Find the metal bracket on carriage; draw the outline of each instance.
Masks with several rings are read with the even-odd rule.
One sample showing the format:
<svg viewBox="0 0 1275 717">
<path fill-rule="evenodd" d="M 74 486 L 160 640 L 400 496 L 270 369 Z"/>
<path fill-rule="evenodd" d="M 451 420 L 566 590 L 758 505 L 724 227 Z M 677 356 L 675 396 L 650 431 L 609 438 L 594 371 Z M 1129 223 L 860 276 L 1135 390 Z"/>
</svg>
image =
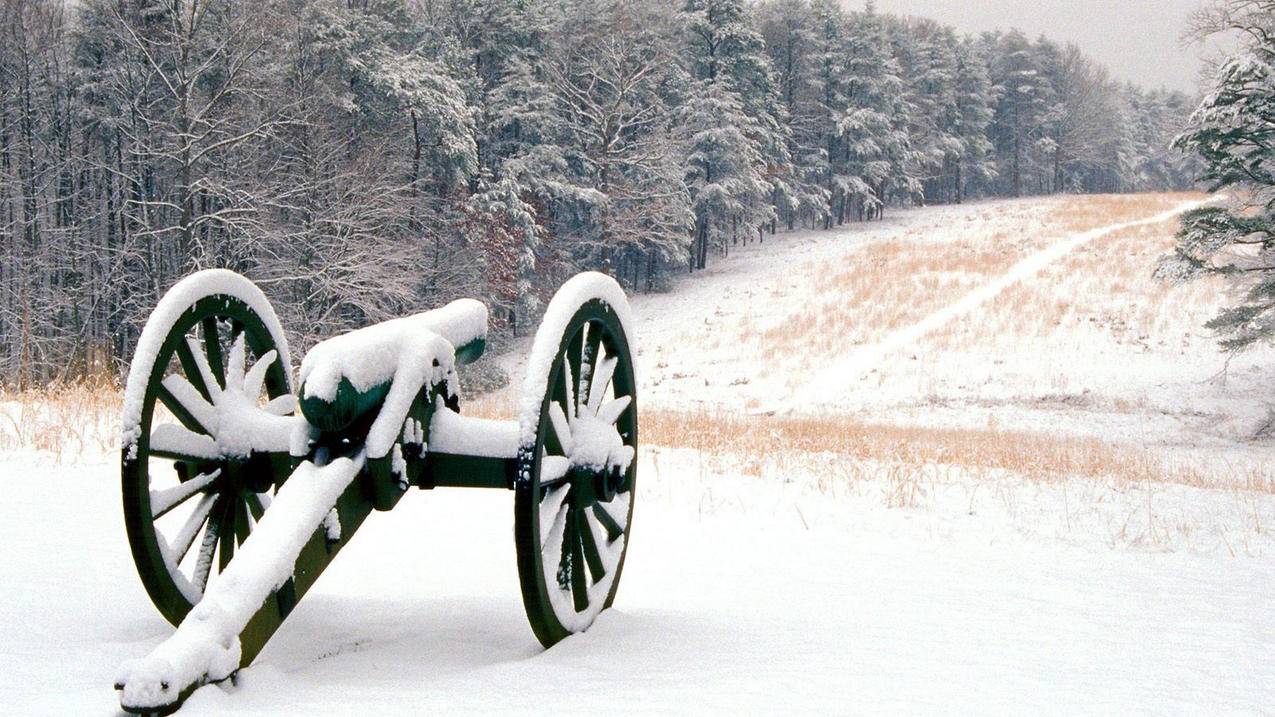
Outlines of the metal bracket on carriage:
<svg viewBox="0 0 1275 717">
<path fill-rule="evenodd" d="M 589 627 L 614 598 L 627 546 L 635 475 L 636 427 L 635 383 L 628 341 L 628 303 L 615 281 L 599 274 L 579 274 L 556 294 L 533 343 L 518 421 L 494 421 L 460 416 L 455 365 L 479 358 L 486 339 L 486 308 L 473 299 L 354 331 L 317 344 L 304 358 L 295 402 L 286 340 L 273 310 L 258 288 L 239 275 L 216 270 L 189 276 L 165 295 L 143 331 L 126 386 L 122 460 L 123 498 L 130 545 L 147 593 L 177 630 L 146 657 L 123 665 L 116 684 L 124 710 L 141 713 L 171 713 L 198 686 L 226 680 L 251 662 L 371 511 L 391 509 L 409 486 L 503 488 L 515 491 L 515 541 L 524 606 L 533 631 L 545 647 Z M 160 526 L 180 508 L 186 511 L 167 531 Z"/>
</svg>

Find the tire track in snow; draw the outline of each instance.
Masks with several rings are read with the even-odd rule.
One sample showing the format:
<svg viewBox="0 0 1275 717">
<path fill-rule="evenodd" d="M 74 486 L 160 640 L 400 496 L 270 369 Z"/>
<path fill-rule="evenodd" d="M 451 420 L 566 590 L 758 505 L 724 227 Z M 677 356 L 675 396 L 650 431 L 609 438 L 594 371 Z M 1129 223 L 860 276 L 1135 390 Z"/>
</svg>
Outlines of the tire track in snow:
<svg viewBox="0 0 1275 717">
<path fill-rule="evenodd" d="M 915 323 L 895 330 L 876 343 L 860 347 L 822 370 L 802 386 L 789 401 L 783 412 L 788 413 L 799 405 L 826 404 L 845 396 L 873 367 L 890 354 L 915 342 L 959 316 L 980 306 L 1015 284 L 1030 278 L 1046 267 L 1087 243 L 1112 233 L 1139 226 L 1164 222 L 1180 214 L 1205 204 L 1211 200 L 1195 200 L 1146 218 L 1101 227 L 1071 236 L 1020 260 L 1005 273 L 990 282 L 972 290 L 956 301 L 924 317 Z"/>
</svg>

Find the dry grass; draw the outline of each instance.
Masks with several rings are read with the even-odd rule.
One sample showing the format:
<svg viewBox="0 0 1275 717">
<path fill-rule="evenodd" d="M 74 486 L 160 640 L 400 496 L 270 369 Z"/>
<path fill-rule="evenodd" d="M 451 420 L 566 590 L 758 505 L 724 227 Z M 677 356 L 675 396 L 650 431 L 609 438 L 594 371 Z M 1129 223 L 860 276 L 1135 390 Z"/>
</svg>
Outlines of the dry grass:
<svg viewBox="0 0 1275 717">
<path fill-rule="evenodd" d="M 690 448 L 710 455 L 741 454 L 746 465 L 749 460 L 791 452 L 830 453 L 857 461 L 872 462 L 922 469 L 927 466 L 956 466 L 977 475 L 1000 470 L 1035 481 L 1053 483 L 1076 477 L 1110 480 L 1132 484 L 1167 483 L 1214 489 L 1237 489 L 1275 494 L 1275 473 L 1242 471 L 1223 476 L 1197 465 L 1172 465 L 1146 450 L 1092 439 L 993 429 L 936 428 L 874 424 L 839 415 L 811 416 L 771 416 L 672 411 L 645 411 L 641 419 L 641 441 L 658 446 Z"/>
<path fill-rule="evenodd" d="M 813 299 L 797 314 L 754 335 L 767 360 L 777 360 L 789 355 L 793 346 L 800 346 L 821 356 L 834 355 L 847 347 L 874 341 L 891 331 L 914 322 L 947 304 L 1013 263 L 1018 254 L 995 246 L 979 247 L 966 241 L 943 245 L 898 243 L 872 245 L 854 256 L 854 261 L 848 265 L 826 266 L 809 274 Z"/>
<path fill-rule="evenodd" d="M 1051 203 L 1049 209 L 1038 219 L 1024 215 L 1019 223 L 1038 227 L 1026 235 L 1011 235 L 1001 228 L 1008 212 L 1025 211 L 1016 207 L 989 208 L 964 219 L 967 224 L 983 222 L 990 227 L 984 236 L 971 236 L 968 226 L 957 231 L 912 229 L 888 242 L 868 245 L 841 264 L 811 263 L 795 273 L 806 281 L 811 298 L 798 313 L 767 327 L 758 327 L 744 316 L 737 327 L 743 339 L 753 343 L 769 363 L 783 359 L 798 345 L 813 358 L 827 358 L 844 352 L 846 348 L 874 342 L 895 329 L 914 323 L 1001 274 L 1028 255 L 1064 237 L 1100 227 L 1147 217 L 1204 195 L 1183 193 L 1179 194 L 1107 195 L 1073 197 Z M 1041 297 L 1029 291 L 1021 295 L 1012 293 L 999 302 L 1018 324 L 1040 332 L 1068 310 L 1069 297 Z M 1138 266 L 1139 257 L 1125 257 L 1117 266 Z M 948 234 L 965 237 L 951 242 L 942 240 Z M 952 325 L 947 331 L 961 334 L 960 325 Z M 776 286 L 771 293 L 787 291 Z"/>
<path fill-rule="evenodd" d="M 53 383 L 42 388 L 16 392 L 0 392 L 0 450 L 32 449 L 51 453 L 56 457 L 79 454 L 88 450 L 102 451 L 116 448 L 119 438 L 118 424 L 121 396 L 119 388 L 111 379 L 98 377 L 80 380 Z"/>
<path fill-rule="evenodd" d="M 1109 195 L 1081 195 L 1070 197 L 1052 210 L 1048 215 L 1047 224 L 1069 234 L 1084 232 L 1098 227 L 1132 221 L 1166 211 L 1185 202 L 1204 199 L 1207 195 L 1197 192 L 1123 194 Z"/>
<path fill-rule="evenodd" d="M 1187 344 L 1201 336 L 1199 327 L 1214 315 L 1225 294 L 1225 280 L 1215 276 L 1180 285 L 1167 284 L 1152 277 L 1157 259 L 1173 247 L 1177 220 L 1128 228 L 1096 239 L 1043 270 L 1035 280 L 1011 286 L 965 321 L 953 324 L 930 337 L 931 346 L 941 350 L 964 349 L 1046 338 L 1063 329 L 1074 341 L 1078 329 L 1085 333 L 1099 332 L 1118 344 L 1140 347 L 1171 342 Z"/>
</svg>

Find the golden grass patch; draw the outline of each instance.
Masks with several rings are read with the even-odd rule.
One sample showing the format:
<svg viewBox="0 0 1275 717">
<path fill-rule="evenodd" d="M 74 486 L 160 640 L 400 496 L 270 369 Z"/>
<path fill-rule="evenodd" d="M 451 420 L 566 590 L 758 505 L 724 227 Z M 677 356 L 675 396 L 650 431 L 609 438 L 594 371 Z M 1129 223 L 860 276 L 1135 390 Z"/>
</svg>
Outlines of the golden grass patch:
<svg viewBox="0 0 1275 717">
<path fill-rule="evenodd" d="M 49 452 L 58 455 L 66 451 L 79 452 L 89 449 L 104 450 L 118 445 L 119 435 L 120 390 L 113 380 L 97 377 L 80 380 L 54 382 L 42 388 L 13 392 L 0 391 L 0 450 L 32 449 Z"/>
<path fill-rule="evenodd" d="M 1050 211 L 1046 220 L 1048 225 L 1055 226 L 1068 233 L 1078 233 L 1109 225 L 1132 221 L 1167 211 L 1188 201 L 1205 199 L 1207 195 L 1197 192 L 1120 194 L 1108 195 L 1077 195 L 1068 198 Z"/>
<path fill-rule="evenodd" d="M 1219 474 L 1199 465 L 1172 464 L 1146 450 L 1093 439 L 998 429 L 938 428 L 869 423 L 843 415 L 801 416 L 774 416 L 657 410 L 642 413 L 640 425 L 642 443 L 660 446 L 688 448 L 712 455 L 738 454 L 746 458 L 773 456 L 788 452 L 833 453 L 855 461 L 869 461 L 919 468 L 936 465 L 955 465 L 976 474 L 1002 470 L 1031 480 L 1053 483 L 1075 477 L 1114 480 L 1127 483 L 1167 483 L 1214 489 L 1239 489 L 1275 494 L 1275 477 L 1265 471 L 1237 471 L 1232 474 Z"/>
<path fill-rule="evenodd" d="M 1116 343 L 1139 345 L 1162 341 L 1185 342 L 1202 335 L 1201 325 L 1215 314 L 1227 290 L 1224 279 L 1210 276 L 1185 284 L 1170 284 L 1152 276 L 1159 257 L 1172 249 L 1178 224 L 1178 219 L 1126 228 L 1095 239 L 1042 270 L 1032 281 L 1014 284 L 972 314 L 969 320 L 955 323 L 928 338 L 932 347 L 941 350 L 966 349 L 1028 339 L 1044 339 L 1060 329 L 1076 329 L 1107 334 Z"/>
<path fill-rule="evenodd" d="M 1203 195 L 1195 194 L 1084 195 L 1052 201 L 1037 226 L 1019 236 L 1003 228 L 1006 206 L 977 210 L 965 218 L 957 240 L 943 241 L 944 229 L 912 229 L 889 241 L 871 244 L 846 255 L 841 263 L 823 261 L 806 265 L 798 273 L 808 281 L 811 298 L 798 312 L 762 328 L 750 321 L 740 321 L 740 338 L 756 345 L 762 356 L 772 363 L 790 356 L 795 346 L 815 360 L 838 355 L 855 346 L 875 342 L 894 330 L 916 322 L 1001 275 L 1026 256 L 1072 234 L 1155 215 Z M 1034 286 L 1015 285 L 996 299 L 997 315 L 983 326 L 957 321 L 940 330 L 939 347 L 969 346 L 990 335 L 1046 335 L 1070 310 L 1073 296 L 1044 295 Z M 1138 255 L 1100 256 L 1097 261 L 1106 262 L 1094 276 L 1115 275 L 1115 282 L 1081 289 L 1085 291 L 1119 291 L 1119 282 L 1135 283 L 1139 269 L 1163 251 L 1162 242 L 1148 241 Z M 971 233 L 971 227 L 982 223 L 988 226 L 985 234 Z"/>
</svg>

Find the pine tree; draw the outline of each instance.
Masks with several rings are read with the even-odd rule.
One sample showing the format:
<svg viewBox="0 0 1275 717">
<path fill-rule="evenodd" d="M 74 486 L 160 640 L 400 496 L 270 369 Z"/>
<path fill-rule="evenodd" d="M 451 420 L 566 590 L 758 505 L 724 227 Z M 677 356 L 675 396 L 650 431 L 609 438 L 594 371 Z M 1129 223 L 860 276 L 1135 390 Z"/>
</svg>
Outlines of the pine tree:
<svg viewBox="0 0 1275 717">
<path fill-rule="evenodd" d="M 1184 214 L 1175 252 L 1163 258 L 1156 273 L 1166 279 L 1181 280 L 1207 274 L 1218 274 L 1232 278 L 1244 290 L 1239 304 L 1225 309 L 1205 326 L 1218 332 L 1224 350 L 1240 350 L 1275 337 L 1275 156 L 1270 143 L 1271 127 L 1275 126 L 1275 8 L 1275 2 L 1264 0 L 1260 2 L 1225 2 L 1215 8 L 1222 16 L 1219 29 L 1234 28 L 1243 30 L 1247 39 L 1238 54 L 1219 68 L 1214 87 L 1193 115 L 1189 129 L 1175 141 L 1177 147 L 1198 154 L 1205 164 L 1202 178 L 1214 190 L 1230 190 L 1227 205 L 1200 208 Z"/>
<path fill-rule="evenodd" d="M 910 109 L 908 132 L 922 186 L 922 197 L 929 202 L 954 201 L 954 174 L 964 158 L 965 146 L 958 134 L 962 117 L 958 97 L 958 43 L 954 32 L 931 21 L 914 21 L 896 26 L 894 42 L 896 57 L 900 58 L 907 81 L 907 98 Z"/>
<path fill-rule="evenodd" d="M 898 62 L 892 54 L 888 36 L 882 21 L 869 4 L 868 11 L 852 15 L 847 32 L 848 40 L 844 57 L 844 103 L 836 117 L 836 146 L 829 159 L 833 172 L 833 206 L 829 209 L 838 223 L 844 223 L 853 213 L 861 219 L 879 217 L 896 186 L 909 194 L 920 188 L 912 160 L 908 124 L 913 112 L 906 96 Z"/>
<path fill-rule="evenodd" d="M 968 195 L 970 187 L 985 188 L 996 177 L 994 146 L 988 136 L 993 119 L 998 96 L 988 74 L 988 62 L 981 45 L 972 39 L 966 38 L 960 42 L 957 53 L 957 77 L 955 93 L 956 110 L 953 117 L 952 133 L 960 144 L 960 158 L 952 166 L 952 200 L 959 203 Z"/>
<path fill-rule="evenodd" d="M 740 232 L 750 232 L 762 221 L 770 218 L 770 206 L 764 205 L 771 188 L 764 176 L 764 159 L 757 145 L 748 138 L 756 130 L 754 121 L 746 114 L 736 94 L 720 82 L 704 80 L 696 84 L 681 124 L 687 135 L 686 145 L 687 183 L 695 216 L 694 240 L 690 262 L 692 270 L 705 268 L 709 248 L 714 247 L 726 252 L 730 244 L 737 242 Z"/>
<path fill-rule="evenodd" d="M 817 39 L 814 28 L 816 18 L 808 0 L 777 0 L 760 6 L 758 11 L 760 28 L 776 79 L 776 87 L 781 104 L 784 132 L 791 169 L 786 178 L 784 191 L 776 202 L 776 212 L 790 230 L 800 223 L 812 226 L 826 210 L 828 194 L 821 184 L 826 167 L 826 157 L 819 134 L 818 97 L 812 94 L 818 62 L 815 54 Z"/>
<path fill-rule="evenodd" d="M 760 35 L 753 28 L 742 0 L 690 0 L 686 6 L 689 67 L 698 82 L 691 86 L 681 124 L 688 135 L 687 183 L 697 217 L 690 263 L 692 270 L 705 268 L 710 245 L 726 250 L 727 244 L 751 237 L 762 225 L 774 221 L 773 201 L 785 201 L 791 167 L 787 141 L 780 125 L 780 107 Z"/>
<path fill-rule="evenodd" d="M 484 294 L 490 297 L 493 315 L 503 313 L 508 317 L 505 323 L 515 335 L 539 307 L 535 289 L 536 252 L 547 233 L 538 222 L 536 208 L 523 200 L 524 188 L 511 177 L 505 177 L 491 185 L 481 182 L 476 193 L 468 200 L 466 208 L 468 223 L 466 234 L 476 243 L 483 260 L 483 274 L 490 290 Z"/>
<path fill-rule="evenodd" d="M 1021 32 L 1016 30 L 1005 34 L 990 34 L 983 37 L 992 54 L 991 77 L 997 91 L 998 101 L 990 134 L 998 156 L 998 174 L 1001 179 L 1000 189 L 1012 196 L 1021 196 L 1032 188 L 1030 180 L 1035 175 L 1039 165 L 1037 141 L 1043 138 L 1044 117 L 1049 108 L 1053 90 L 1032 45 Z"/>
</svg>

